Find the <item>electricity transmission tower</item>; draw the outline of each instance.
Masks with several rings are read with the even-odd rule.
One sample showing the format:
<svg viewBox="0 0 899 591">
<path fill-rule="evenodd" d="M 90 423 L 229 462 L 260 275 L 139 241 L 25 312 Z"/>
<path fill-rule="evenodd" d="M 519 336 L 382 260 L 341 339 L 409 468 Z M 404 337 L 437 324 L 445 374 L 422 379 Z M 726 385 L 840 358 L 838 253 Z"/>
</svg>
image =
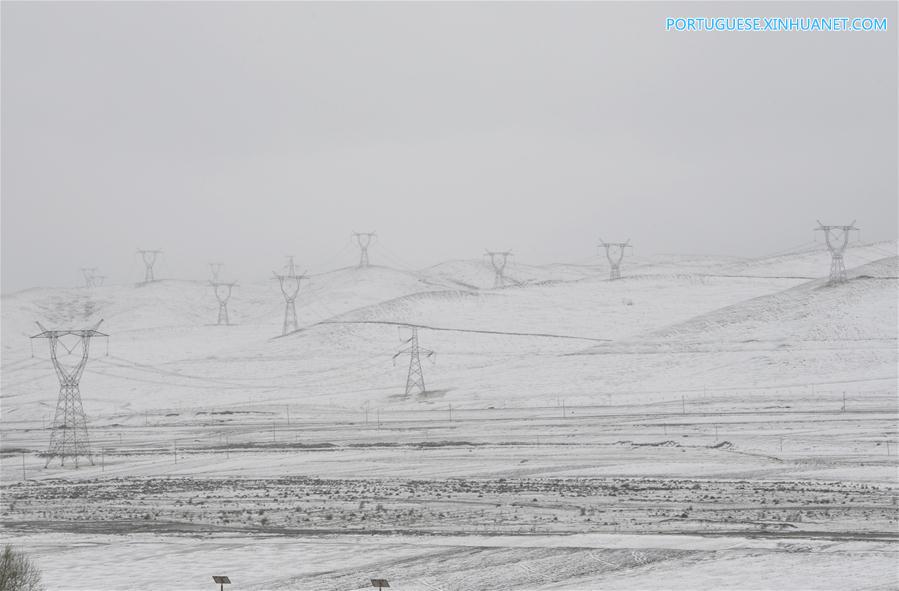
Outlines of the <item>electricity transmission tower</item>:
<svg viewBox="0 0 899 591">
<path fill-rule="evenodd" d="M 86 456 L 93 466 L 86 419 L 83 409 L 79 387 L 79 383 L 88 359 L 90 339 L 94 337 L 108 337 L 108 335 L 97 331 L 102 320 L 91 328 L 83 330 L 48 330 L 38 323 L 41 332 L 31 338 L 46 338 L 49 342 L 51 359 L 60 383 L 60 390 L 54 417 L 46 467 L 54 457 L 59 457 L 64 467 L 67 458 L 72 458 L 77 469 L 79 456 Z M 80 344 L 81 348 L 81 358 L 73 367 L 63 366 L 58 357 L 58 348 L 60 344 L 70 355 Z M 63 339 L 70 336 L 79 338 L 69 347 Z"/>
<path fill-rule="evenodd" d="M 211 271 L 212 277 L 212 282 L 218 282 L 219 280 L 221 269 L 223 268 L 224 264 L 220 262 L 210 262 L 209 265 Z"/>
<path fill-rule="evenodd" d="M 832 256 L 829 280 L 828 284 L 837 284 L 847 281 L 846 271 L 843 259 L 843 254 L 846 248 L 852 231 L 860 231 L 854 226 L 855 221 L 846 226 L 840 226 L 824 225 L 818 220 L 819 226 L 813 230 L 823 232 L 826 245 Z"/>
<path fill-rule="evenodd" d="M 106 277 L 98 274 L 98 268 L 94 267 L 90 268 L 81 268 L 81 271 L 85 280 L 85 286 L 88 288 L 102 286 Z"/>
<path fill-rule="evenodd" d="M 294 261 L 294 255 L 286 255 L 288 262 L 285 267 L 287 271 L 287 276 L 296 276 L 296 269 Z"/>
<path fill-rule="evenodd" d="M 158 255 L 163 252 L 160 250 L 143 250 L 139 249 L 137 252 L 141 254 L 143 262 L 145 266 L 145 274 L 144 283 L 149 283 L 155 281 L 154 268 Z"/>
<path fill-rule="evenodd" d="M 218 314 L 217 325 L 230 325 L 227 306 L 227 303 L 231 296 L 233 287 L 236 285 L 236 282 L 230 282 L 230 283 L 215 281 L 211 281 L 210 283 L 213 287 L 215 296 L 219 304 L 219 310 Z"/>
<path fill-rule="evenodd" d="M 500 288 L 505 286 L 505 280 L 504 271 L 507 264 L 508 257 L 512 256 L 512 251 L 486 251 L 486 256 L 489 256 L 495 272 L 494 288 Z"/>
<path fill-rule="evenodd" d="M 297 275 L 294 263 L 293 256 L 288 256 L 287 274 L 280 274 L 274 271 L 274 276 L 278 279 L 281 291 L 285 301 L 285 311 L 282 332 L 282 336 L 299 329 L 295 305 L 295 301 L 301 286 L 301 281 L 306 278 L 305 273 Z"/>
<path fill-rule="evenodd" d="M 364 268 L 370 266 L 368 252 L 368 248 L 371 243 L 372 239 L 376 236 L 376 232 L 367 232 L 361 233 L 357 232 L 353 232 L 353 236 L 355 237 L 360 250 L 360 260 L 357 268 Z"/>
<path fill-rule="evenodd" d="M 620 266 L 626 248 L 632 248 L 628 240 L 622 243 L 608 243 L 599 238 L 599 246 L 604 247 L 606 256 L 611 268 L 610 275 L 610 280 L 621 279 Z"/>
<path fill-rule="evenodd" d="M 410 361 L 405 390 L 405 395 L 408 396 L 417 389 L 417 393 L 422 393 L 426 391 L 421 365 L 420 357 L 423 353 L 428 359 L 437 354 L 430 350 L 421 348 L 419 344 L 417 327 L 412 327 L 412 336 L 403 343 L 409 346 L 402 349 L 393 356 L 394 364 L 397 357 L 405 353 L 409 353 L 410 357 Z"/>
</svg>

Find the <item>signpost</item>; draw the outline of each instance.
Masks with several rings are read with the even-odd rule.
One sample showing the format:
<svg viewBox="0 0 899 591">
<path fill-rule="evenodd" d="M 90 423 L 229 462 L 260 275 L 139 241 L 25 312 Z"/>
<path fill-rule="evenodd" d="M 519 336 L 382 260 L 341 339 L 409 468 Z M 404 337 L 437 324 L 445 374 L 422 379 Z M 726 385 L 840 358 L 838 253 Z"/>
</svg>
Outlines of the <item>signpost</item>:
<svg viewBox="0 0 899 591">
<path fill-rule="evenodd" d="M 212 576 L 215 583 L 220 585 L 220 591 L 223 591 L 224 584 L 232 584 L 228 576 Z"/>
<path fill-rule="evenodd" d="M 386 579 L 371 579 L 372 586 L 378 588 L 379 590 L 383 588 L 389 588 L 390 586 Z"/>
</svg>

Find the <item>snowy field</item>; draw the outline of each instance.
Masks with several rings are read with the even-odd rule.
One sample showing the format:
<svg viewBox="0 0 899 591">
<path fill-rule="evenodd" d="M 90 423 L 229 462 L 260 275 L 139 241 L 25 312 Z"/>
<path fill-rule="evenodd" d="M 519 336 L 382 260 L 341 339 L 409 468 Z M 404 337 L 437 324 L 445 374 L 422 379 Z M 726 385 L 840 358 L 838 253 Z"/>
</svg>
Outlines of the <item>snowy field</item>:
<svg viewBox="0 0 899 591">
<path fill-rule="evenodd" d="M 233 589 L 364 589 L 369 578 L 387 578 L 395 589 L 896 589 L 899 516 L 897 354 L 899 267 L 895 242 L 852 245 L 844 255 L 851 280 L 835 287 L 823 281 L 831 260 L 821 245 L 806 245 L 759 259 L 669 255 L 626 259 L 620 281 L 609 281 L 605 258 L 548 266 L 509 265 L 507 288 L 493 289 L 493 269 L 483 260 L 451 261 L 421 270 L 381 266 L 347 268 L 312 276 L 296 300 L 300 330 L 281 337 L 284 303 L 276 281 L 242 281 L 228 306 L 234 326 L 214 326 L 218 306 L 206 281 L 172 280 L 91 288 L 36 288 L 3 296 L 0 484 L 3 537 L 33 554 L 50 589 L 213 589 L 211 575 L 230 575 Z M 80 390 L 90 424 L 94 463 L 43 467 L 58 387 L 44 340 L 29 341 L 38 321 L 49 328 L 85 328 L 101 319 L 110 344 L 95 338 Z M 427 392 L 405 396 L 408 356 L 393 357 L 414 328 L 434 357 L 422 360 Z"/>
</svg>

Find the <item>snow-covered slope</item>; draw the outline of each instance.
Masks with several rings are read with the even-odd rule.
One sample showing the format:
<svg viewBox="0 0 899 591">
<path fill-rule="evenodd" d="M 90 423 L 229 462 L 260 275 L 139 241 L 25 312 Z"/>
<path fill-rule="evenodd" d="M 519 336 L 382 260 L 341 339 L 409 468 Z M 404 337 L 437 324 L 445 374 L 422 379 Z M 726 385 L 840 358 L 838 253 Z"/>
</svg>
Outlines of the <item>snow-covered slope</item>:
<svg viewBox="0 0 899 591">
<path fill-rule="evenodd" d="M 457 260 L 441 263 L 421 271 L 421 276 L 465 290 L 492 289 L 495 285 L 495 270 L 487 257 L 481 260 Z M 588 277 L 594 277 L 603 274 L 602 269 L 594 266 L 565 265 L 555 264 L 543 266 L 532 266 L 519 263 L 511 257 L 503 271 L 505 286 L 519 286 L 550 282 L 575 281 Z"/>
<path fill-rule="evenodd" d="M 784 291 L 756 298 L 717 310 L 682 323 L 678 323 L 644 336 L 641 340 L 668 341 L 717 344 L 739 342 L 818 342 L 851 347 L 860 341 L 895 341 L 897 316 L 896 287 L 899 274 L 899 257 L 893 256 L 852 269 L 847 283 L 829 285 L 823 280 L 815 280 Z"/>
<path fill-rule="evenodd" d="M 626 277 L 616 281 L 595 278 L 572 282 L 550 283 L 482 292 L 440 291 L 413 294 L 354 310 L 333 319 L 345 322 L 385 322 L 418 324 L 422 326 L 505 332 L 536 333 L 606 340 L 622 338 L 751 298 L 785 289 L 796 284 L 796 280 L 731 278 L 679 275 Z"/>
<path fill-rule="evenodd" d="M 226 346 L 250 338 L 263 339 L 279 335 L 282 327 L 285 303 L 277 281 L 273 279 L 258 283 L 238 283 L 228 304 L 231 327 L 215 327 L 215 333 L 207 329 L 217 321 L 218 304 L 208 281 L 162 280 L 148 284 L 107 286 L 90 289 L 81 288 L 59 289 L 39 288 L 2 296 L 2 339 L 4 352 L 8 354 L 21 350 L 28 337 L 38 332 L 35 320 L 50 328 L 84 328 L 104 319 L 102 330 L 118 336 L 135 333 L 146 335 L 146 345 L 171 333 L 194 332 L 197 339 L 218 341 Z M 349 268 L 311 276 L 303 281 L 296 302 L 299 325 L 305 326 L 351 310 L 405 294 L 446 287 L 423 280 L 412 274 L 383 267 L 370 267 L 363 269 Z"/>
<path fill-rule="evenodd" d="M 296 300 L 301 331 L 280 337 L 285 304 L 275 281 L 240 284 L 229 305 L 234 326 L 213 326 L 218 306 L 207 283 L 167 280 L 144 286 L 112 286 L 92 290 L 30 290 L 3 297 L 3 419 L 45 416 L 54 405 L 58 388 L 43 342 L 35 342 L 36 359 L 30 359 L 28 336 L 35 333 L 34 319 L 52 328 L 86 326 L 102 317 L 111 336 L 109 357 L 101 345 L 94 348 L 81 386 L 88 414 L 127 417 L 146 409 L 232 407 L 247 405 L 291 404 L 307 408 L 357 408 L 362 404 L 412 406 L 448 402 L 462 406 L 547 404 L 562 397 L 580 405 L 620 397 L 649 402 L 679 398 L 681 392 L 711 391 L 723 395 L 776 388 L 786 391 L 833 387 L 896 390 L 896 257 L 885 256 L 850 270 L 851 282 L 836 286 L 802 278 L 814 265 L 819 276 L 830 266 L 825 254 L 802 252 L 757 265 L 778 271 L 766 275 L 744 265 L 743 273 L 721 273 L 722 259 L 695 257 L 683 268 L 668 256 L 619 281 L 609 281 L 592 267 L 554 265 L 534 269 L 521 284 L 502 289 L 472 289 L 492 283 L 492 270 L 480 262 L 451 262 L 416 274 L 382 267 L 344 269 L 311 277 Z M 436 364 L 424 361 L 429 396 L 403 398 L 407 357 L 392 358 L 409 334 L 409 325 L 418 326 L 421 345 L 437 352 Z M 852 254 L 858 259 L 889 250 L 890 245 L 878 245 Z"/>
<path fill-rule="evenodd" d="M 756 276 L 763 277 L 788 276 L 815 278 L 826 277 L 831 261 L 831 256 L 825 247 L 819 242 L 811 242 L 783 253 L 752 259 L 744 259 L 717 265 L 709 270 L 710 273 L 728 275 Z M 875 261 L 897 255 L 897 242 L 863 243 L 850 244 L 844 254 L 844 261 L 847 268 L 857 267 Z"/>
</svg>

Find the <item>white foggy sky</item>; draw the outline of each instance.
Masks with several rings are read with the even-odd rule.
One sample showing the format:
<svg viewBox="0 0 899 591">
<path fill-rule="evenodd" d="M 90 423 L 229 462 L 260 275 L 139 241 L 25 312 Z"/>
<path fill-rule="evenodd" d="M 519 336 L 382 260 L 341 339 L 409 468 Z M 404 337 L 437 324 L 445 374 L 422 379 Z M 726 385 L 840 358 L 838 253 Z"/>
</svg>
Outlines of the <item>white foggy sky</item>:
<svg viewBox="0 0 899 591">
<path fill-rule="evenodd" d="M 353 265 L 354 251 L 328 262 L 354 231 L 377 230 L 383 245 L 412 265 L 424 266 L 453 258 L 478 258 L 485 248 L 514 250 L 521 264 L 583 259 L 595 253 L 596 236 L 615 241 L 631 238 L 640 253 L 667 252 L 760 255 L 810 240 L 816 217 L 833 224 L 858 220 L 865 241 L 897 237 L 897 66 L 896 3 L 457 3 L 2 3 L 2 291 L 7 292 L 38 285 L 79 285 L 81 266 L 99 266 L 113 284 L 141 279 L 135 248 L 163 248 L 166 276 L 206 278 L 208 260 L 224 260 L 229 278 L 261 279 L 293 252 L 302 269 Z M 884 33 L 665 33 L 665 16 L 729 16 L 887 16 L 891 31 Z"/>
</svg>

